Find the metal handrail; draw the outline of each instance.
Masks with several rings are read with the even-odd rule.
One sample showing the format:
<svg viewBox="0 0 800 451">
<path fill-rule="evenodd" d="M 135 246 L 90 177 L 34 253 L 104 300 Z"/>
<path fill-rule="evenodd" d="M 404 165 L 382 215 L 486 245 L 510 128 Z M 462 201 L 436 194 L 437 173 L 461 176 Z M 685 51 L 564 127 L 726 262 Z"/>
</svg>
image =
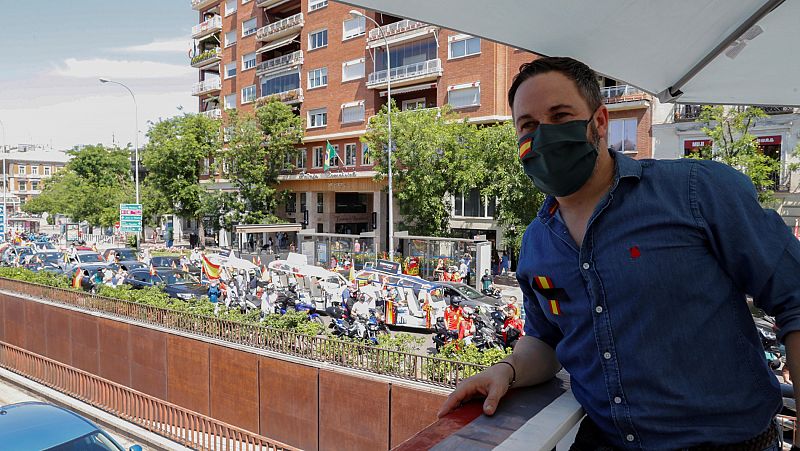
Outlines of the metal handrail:
<svg viewBox="0 0 800 451">
<path fill-rule="evenodd" d="M 442 71 L 441 60 L 437 58 L 414 64 L 391 68 L 391 80 L 394 81 L 436 73 Z M 388 72 L 384 70 L 369 73 L 367 84 L 370 85 L 385 83 L 387 78 Z"/>
<path fill-rule="evenodd" d="M 181 444 L 195 449 L 212 451 L 245 450 L 295 450 L 296 448 L 162 400 L 92 374 L 0 341 L 0 366 L 114 415 L 122 419 Z"/>
<path fill-rule="evenodd" d="M 303 22 L 303 13 L 298 13 L 294 15 L 264 26 L 258 29 L 256 33 L 256 38 L 260 40 L 260 39 L 264 38 L 273 33 L 279 32 L 297 25 L 301 25 Z"/>
<path fill-rule="evenodd" d="M 323 336 L 313 336 L 258 325 L 233 322 L 215 317 L 151 306 L 144 304 L 99 296 L 81 291 L 53 287 L 0 277 L 0 288 L 22 293 L 52 302 L 155 326 L 167 328 L 259 349 L 263 349 L 310 360 L 440 387 L 453 388 L 462 380 L 484 369 L 485 365 L 449 360 L 436 357 L 391 350 Z"/>
<path fill-rule="evenodd" d="M 257 75 L 267 70 L 293 64 L 302 64 L 304 59 L 302 49 L 289 54 L 283 55 L 279 57 L 264 61 L 257 66 Z"/>
<path fill-rule="evenodd" d="M 195 95 L 208 91 L 217 90 L 221 90 L 221 80 L 218 78 L 210 78 L 212 79 L 205 80 L 195 83 L 193 87 L 192 94 Z"/>
<path fill-rule="evenodd" d="M 407 19 L 385 25 L 379 28 L 371 29 L 368 34 L 368 40 L 374 40 L 381 39 L 381 29 L 387 37 L 398 34 L 429 26 L 429 24 L 408 19 Z"/>
<path fill-rule="evenodd" d="M 205 111 L 199 113 L 209 118 L 214 119 L 219 119 L 222 117 L 222 113 L 221 109 L 217 108 L 214 109 Z"/>
<path fill-rule="evenodd" d="M 617 86 L 605 87 L 601 89 L 601 97 L 604 99 L 608 99 L 633 95 L 644 95 L 645 92 L 633 86 L 629 85 L 619 85 Z"/>
<path fill-rule="evenodd" d="M 294 101 L 301 102 L 304 100 L 303 91 L 302 87 L 289 90 L 278 93 L 267 94 L 257 98 L 256 101 L 256 107 L 260 107 L 267 104 L 273 99 L 277 99 L 282 102 L 290 102 Z"/>
<path fill-rule="evenodd" d="M 220 58 L 222 55 L 222 51 L 220 47 L 217 47 L 192 55 L 191 60 L 192 65 L 196 64 L 215 58 Z"/>
<path fill-rule="evenodd" d="M 192 27 L 192 37 L 196 37 L 209 31 L 210 30 L 218 28 L 221 29 L 222 27 L 222 17 L 216 15 L 209 19 L 208 19 L 201 23 Z"/>
</svg>

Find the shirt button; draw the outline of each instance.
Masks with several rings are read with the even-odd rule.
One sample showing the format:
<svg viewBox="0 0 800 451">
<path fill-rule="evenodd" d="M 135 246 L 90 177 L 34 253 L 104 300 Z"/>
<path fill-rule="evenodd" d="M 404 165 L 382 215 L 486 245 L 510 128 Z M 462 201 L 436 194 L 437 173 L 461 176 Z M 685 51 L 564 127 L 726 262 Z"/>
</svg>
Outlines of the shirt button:
<svg viewBox="0 0 800 451">
<path fill-rule="evenodd" d="M 615 397 L 614 399 L 614 403 L 616 404 L 620 404 L 622 401 L 621 397 Z"/>
<path fill-rule="evenodd" d="M 610 352 L 605 352 L 603 355 L 603 357 L 607 360 L 611 359 L 612 356 Z"/>
<path fill-rule="evenodd" d="M 626 440 L 630 442 L 634 441 L 635 437 L 631 434 L 629 434 L 626 436 Z"/>
<path fill-rule="evenodd" d="M 595 310 L 598 314 L 603 312 L 603 310 L 602 306 L 597 306 L 595 309 Z"/>
<path fill-rule="evenodd" d="M 588 270 L 590 268 L 590 264 L 588 262 L 584 262 L 586 263 L 583 263 L 582 267 L 584 270 Z"/>
</svg>

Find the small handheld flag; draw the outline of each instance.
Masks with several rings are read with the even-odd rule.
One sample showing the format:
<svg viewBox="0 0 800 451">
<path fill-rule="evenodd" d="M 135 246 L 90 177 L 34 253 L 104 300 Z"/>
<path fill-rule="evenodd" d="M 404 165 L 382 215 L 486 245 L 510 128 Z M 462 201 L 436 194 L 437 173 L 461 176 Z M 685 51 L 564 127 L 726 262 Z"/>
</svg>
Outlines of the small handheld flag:
<svg viewBox="0 0 800 451">
<path fill-rule="evenodd" d="M 394 303 L 393 301 L 387 300 L 385 304 L 386 308 L 385 316 L 385 320 L 386 324 L 395 324 L 396 319 L 395 321 Z"/>
<path fill-rule="evenodd" d="M 82 274 L 81 268 L 79 267 L 78 267 L 72 281 L 72 287 L 75 288 L 81 288 Z"/>
<path fill-rule="evenodd" d="M 155 268 L 151 263 L 149 273 L 151 276 L 155 276 L 157 273 Z"/>
<path fill-rule="evenodd" d="M 220 279 L 221 267 L 222 266 L 213 264 L 205 255 L 201 255 L 202 265 L 202 270 L 210 280 L 215 279 Z"/>
</svg>

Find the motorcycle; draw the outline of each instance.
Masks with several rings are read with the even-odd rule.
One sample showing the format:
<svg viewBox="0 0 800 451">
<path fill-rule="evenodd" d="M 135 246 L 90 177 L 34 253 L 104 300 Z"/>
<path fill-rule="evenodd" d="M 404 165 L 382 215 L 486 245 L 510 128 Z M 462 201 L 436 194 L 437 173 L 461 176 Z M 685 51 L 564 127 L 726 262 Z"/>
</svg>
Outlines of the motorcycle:
<svg viewBox="0 0 800 451">
<path fill-rule="evenodd" d="M 306 312 L 310 321 L 318 322 L 321 326 L 323 323 L 320 314 L 317 312 L 316 307 L 313 302 L 308 302 L 301 300 L 297 300 L 294 307 L 296 311 L 301 312 Z"/>
<path fill-rule="evenodd" d="M 451 341 L 458 338 L 458 334 L 456 331 L 452 331 L 448 330 L 445 322 L 444 318 L 440 317 L 436 319 L 434 327 L 434 333 L 433 340 L 437 353 L 445 345 Z"/>
<path fill-rule="evenodd" d="M 486 296 L 491 297 L 498 299 L 501 299 L 502 297 L 500 290 L 497 289 L 492 286 L 491 286 L 487 289 L 483 289 L 482 288 L 481 293 Z"/>
<path fill-rule="evenodd" d="M 373 344 L 378 344 L 378 336 L 384 334 L 388 334 L 389 332 L 387 327 L 384 321 L 380 320 L 376 315 L 375 309 L 369 309 L 370 315 L 366 321 L 366 334 L 365 338 Z"/>
<path fill-rule="evenodd" d="M 493 349 L 491 348 L 503 349 L 503 345 L 497 335 L 497 329 L 486 323 L 481 315 L 475 315 L 474 321 L 475 325 L 475 334 L 464 339 L 466 343 L 475 345 L 480 350 Z"/>
</svg>

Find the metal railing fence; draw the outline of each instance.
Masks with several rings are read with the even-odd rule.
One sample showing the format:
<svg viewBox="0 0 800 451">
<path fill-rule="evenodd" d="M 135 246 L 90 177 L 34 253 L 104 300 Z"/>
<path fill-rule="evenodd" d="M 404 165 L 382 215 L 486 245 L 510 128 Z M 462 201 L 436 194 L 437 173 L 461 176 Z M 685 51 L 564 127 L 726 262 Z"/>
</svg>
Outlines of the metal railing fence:
<svg viewBox="0 0 800 451">
<path fill-rule="evenodd" d="M 377 347 L 355 342 L 321 336 L 313 336 L 259 325 L 236 322 L 215 317 L 151 306 L 144 304 L 99 296 L 84 292 L 42 285 L 0 277 L 0 289 L 22 293 L 60 304 L 117 317 L 246 346 L 333 365 L 440 387 L 453 388 L 462 380 L 484 369 L 484 365 L 457 361 Z"/>
<path fill-rule="evenodd" d="M 296 448 L 211 418 L 69 366 L 0 341 L 0 366 L 8 370 L 73 397 L 150 431 L 186 446 L 199 450 L 220 451 L 246 450 L 250 451 L 295 450 Z"/>
</svg>

